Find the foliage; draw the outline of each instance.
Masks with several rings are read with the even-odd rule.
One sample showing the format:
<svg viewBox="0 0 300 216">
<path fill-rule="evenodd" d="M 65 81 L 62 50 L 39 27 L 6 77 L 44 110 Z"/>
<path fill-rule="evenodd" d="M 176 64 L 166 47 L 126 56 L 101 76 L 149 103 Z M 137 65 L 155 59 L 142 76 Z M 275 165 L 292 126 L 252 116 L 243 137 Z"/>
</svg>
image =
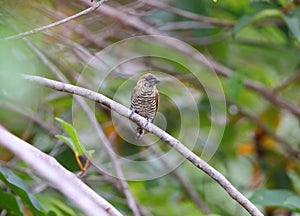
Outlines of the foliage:
<svg viewBox="0 0 300 216">
<path fill-rule="evenodd" d="M 7 169 L 4 167 L 0 167 L 0 178 L 5 184 L 7 186 L 16 194 L 21 198 L 23 202 L 27 204 L 27 205 L 32 211 L 35 215 L 42 215 L 44 214 L 40 211 L 40 207 L 38 202 L 35 197 L 31 194 L 28 187 L 24 181 L 13 173 L 11 170 Z M 22 215 L 22 208 L 20 202 L 16 197 L 9 193 L 7 193 L 2 190 L 1 193 L 1 200 L 2 200 L 7 202 L 1 202 L 1 207 L 10 211 L 14 214 L 18 215 Z"/>
<path fill-rule="evenodd" d="M 54 119 L 59 122 L 63 127 L 66 132 L 68 133 L 69 137 L 68 137 L 61 135 L 56 135 L 57 138 L 62 140 L 63 141 L 71 148 L 73 152 L 79 156 L 80 156 L 87 153 L 86 149 L 80 141 L 80 139 L 75 129 L 72 125 L 57 117 Z"/>
</svg>

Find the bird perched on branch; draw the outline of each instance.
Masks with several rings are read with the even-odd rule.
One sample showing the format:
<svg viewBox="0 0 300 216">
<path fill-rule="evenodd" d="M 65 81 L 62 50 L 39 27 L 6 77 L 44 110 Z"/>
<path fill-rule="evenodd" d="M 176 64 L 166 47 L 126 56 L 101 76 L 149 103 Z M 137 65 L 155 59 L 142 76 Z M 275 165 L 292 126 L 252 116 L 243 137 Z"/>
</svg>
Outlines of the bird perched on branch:
<svg viewBox="0 0 300 216">
<path fill-rule="evenodd" d="M 152 122 L 154 119 L 156 115 L 158 107 L 159 99 L 159 95 L 158 91 L 156 87 L 156 84 L 160 82 L 155 76 L 150 73 L 148 73 L 139 78 L 137 84 L 133 90 L 131 96 L 131 104 L 130 108 L 132 111 L 132 115 L 134 112 L 142 116 L 148 120 L 148 122 Z M 137 134 L 137 138 L 139 138 L 146 132 L 139 126 L 138 125 L 136 136 Z"/>
</svg>

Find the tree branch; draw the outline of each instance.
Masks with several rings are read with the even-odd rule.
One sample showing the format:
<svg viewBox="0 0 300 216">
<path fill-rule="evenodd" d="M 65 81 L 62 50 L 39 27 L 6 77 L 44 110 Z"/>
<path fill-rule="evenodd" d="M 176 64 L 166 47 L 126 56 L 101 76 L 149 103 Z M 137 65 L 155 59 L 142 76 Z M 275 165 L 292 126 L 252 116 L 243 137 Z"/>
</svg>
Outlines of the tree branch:
<svg viewBox="0 0 300 216">
<path fill-rule="evenodd" d="M 291 144 L 289 143 L 281 137 L 271 130 L 265 125 L 257 118 L 246 111 L 243 108 L 232 101 L 230 100 L 227 102 L 237 107 L 240 114 L 249 120 L 256 124 L 257 128 L 258 127 L 271 137 L 276 140 L 282 149 L 285 156 L 285 157 L 290 158 L 299 159 L 300 155 L 299 151 L 291 147 Z"/>
<path fill-rule="evenodd" d="M 152 133 L 168 144 L 169 146 L 173 148 L 184 157 L 190 161 L 193 165 L 197 167 L 203 171 L 213 179 L 221 186 L 225 189 L 228 194 L 249 212 L 252 216 L 262 216 L 263 214 L 258 210 L 256 206 L 252 204 L 249 200 L 236 189 L 224 176 L 208 164 L 187 148 L 179 141 L 167 133 L 151 123 L 148 123 L 146 119 L 135 113 L 131 117 L 131 110 L 120 104 L 108 98 L 103 95 L 84 88 L 56 81 L 41 77 L 29 75 L 24 75 L 25 78 L 31 81 L 39 84 L 59 91 L 66 92 L 84 97 L 96 102 L 100 103 L 110 109 L 127 118 L 128 118 L 139 125 L 144 129 Z"/>
<path fill-rule="evenodd" d="M 52 157 L 42 152 L 31 145 L 12 134 L 0 125 L 0 144 L 12 152 L 35 170 L 39 175 L 47 180 L 53 187 L 57 189 L 72 201 L 79 208 L 86 214 L 92 216 L 97 212 L 97 214 L 102 215 L 121 216 L 122 214 L 109 203 L 90 188 L 85 184 L 74 174 L 70 172 L 64 168 Z"/>
<path fill-rule="evenodd" d="M 177 169 L 176 169 L 172 171 L 172 175 L 180 182 L 182 186 L 185 190 L 192 200 L 201 211 L 205 214 L 210 214 L 211 212 L 207 205 L 200 199 L 196 191 L 193 187 L 191 183 L 180 174 Z M 160 157 L 164 154 L 163 153 L 159 148 L 158 146 L 154 145 L 149 145 L 150 149 L 153 153 L 159 157 Z M 164 166 L 170 170 L 172 170 L 172 166 L 168 161 L 161 158 L 161 159 L 163 166 Z"/>
<path fill-rule="evenodd" d="M 134 216 L 141 216 L 141 212 L 140 211 L 137 203 L 134 197 L 129 189 L 127 182 L 126 182 L 124 174 L 122 169 L 115 155 L 112 151 L 112 147 L 111 144 L 104 133 L 101 127 L 95 118 L 93 114 L 93 112 L 83 100 L 82 101 L 80 97 L 77 101 L 86 113 L 89 119 L 89 120 L 96 130 L 98 136 L 101 140 L 107 152 L 107 153 L 111 159 L 113 165 L 115 169 L 117 177 L 119 181 L 120 186 L 123 193 L 126 198 L 129 207 L 132 211 Z"/>
<path fill-rule="evenodd" d="M 0 108 L 4 108 L 8 110 L 26 118 L 40 126 L 43 129 L 47 132 L 48 132 L 51 137 L 55 137 L 59 132 L 58 129 L 53 126 L 49 124 L 48 124 L 34 114 L 27 110 L 25 109 L 24 111 L 24 107 L 20 108 L 8 102 L 2 101 L 0 101 Z"/>
<path fill-rule="evenodd" d="M 158 30 L 140 19 L 116 9 L 107 5 L 102 5 L 97 12 L 102 14 L 115 20 L 123 25 L 129 26 L 145 34 L 152 35 L 156 35 L 167 36 L 166 34 Z M 175 44 L 166 40 L 164 40 L 163 43 L 176 50 L 188 56 L 201 64 L 210 70 L 212 69 L 218 75 L 224 77 L 229 77 L 234 73 L 231 69 L 219 63 L 208 57 L 204 57 L 198 53 L 194 52 L 190 49 L 185 46 L 181 46 L 180 44 Z M 278 106 L 287 110 L 296 116 L 300 118 L 300 108 L 281 97 L 273 92 L 263 85 L 254 82 L 246 78 L 245 82 L 245 86 L 249 89 L 265 98 L 270 102 Z M 87 5 L 90 3 L 83 0 L 77 0 L 77 1 Z"/>
<path fill-rule="evenodd" d="M 275 87 L 273 88 L 273 92 L 276 93 L 277 93 L 282 90 L 288 86 L 293 82 L 294 82 L 299 79 L 300 75 L 300 70 L 298 70 L 295 72 L 290 76 L 288 78 L 284 80 Z"/>
<path fill-rule="evenodd" d="M 106 0 L 99 0 L 101 1 L 97 2 L 88 8 L 78 13 L 68 17 L 60 20 L 51 24 L 36 28 L 29 31 L 23 32 L 16 35 L 11 36 L 3 38 L 0 38 L 0 41 L 5 41 L 19 39 L 45 30 L 52 28 L 70 21 L 81 16 L 89 13 L 95 10 L 101 6 Z"/>
<path fill-rule="evenodd" d="M 152 0 L 151 1 L 147 0 L 139 0 L 139 1 L 152 6 L 169 12 L 180 16 L 194 20 L 212 25 L 222 27 L 228 27 L 232 28 L 235 24 L 235 22 L 227 21 L 225 21 L 209 17 L 204 16 L 194 13 L 176 8 L 169 5 L 165 4 L 160 1 Z"/>
<path fill-rule="evenodd" d="M 102 5 L 97 12 L 111 18 L 116 21 L 123 25 L 129 26 L 140 31 L 141 32 L 145 34 L 154 35 L 167 35 L 158 30 L 147 23 L 144 22 L 140 19 L 134 16 L 128 14 L 122 11 L 107 5 Z M 89 1 L 83 0 L 76 0 L 79 2 L 85 5 L 90 5 Z M 128 20 L 123 20 L 124 18 Z"/>
<path fill-rule="evenodd" d="M 116 171 L 117 176 L 123 193 L 126 198 L 129 207 L 132 211 L 135 216 L 140 216 L 140 212 L 141 206 L 138 206 L 138 204 L 134 198 L 129 188 L 127 183 L 124 179 L 124 175 L 122 170 L 116 159 L 115 155 L 111 152 L 110 148 L 111 146 L 98 122 L 95 120 L 94 116 L 91 116 L 91 111 L 88 109 L 90 109 L 85 102 L 80 99 L 82 98 L 76 98 L 77 101 L 86 113 L 91 123 L 95 128 L 97 132 L 98 137 L 102 140 L 109 156 Z M 31 48 L 49 68 L 55 76 L 59 79 L 64 82 L 68 82 L 68 80 L 54 64 L 50 61 L 47 58 L 36 46 L 32 44 L 28 38 L 24 38 L 25 41 Z"/>
</svg>

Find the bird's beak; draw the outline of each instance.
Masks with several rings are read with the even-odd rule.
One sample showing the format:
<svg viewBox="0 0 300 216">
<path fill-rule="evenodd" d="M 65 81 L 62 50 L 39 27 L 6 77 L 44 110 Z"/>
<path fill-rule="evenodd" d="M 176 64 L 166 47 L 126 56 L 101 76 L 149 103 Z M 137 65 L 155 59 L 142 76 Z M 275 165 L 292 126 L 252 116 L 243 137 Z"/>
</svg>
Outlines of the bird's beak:
<svg viewBox="0 0 300 216">
<path fill-rule="evenodd" d="M 160 83 L 160 81 L 156 79 L 152 81 L 154 83 L 152 84 L 156 84 Z"/>
</svg>

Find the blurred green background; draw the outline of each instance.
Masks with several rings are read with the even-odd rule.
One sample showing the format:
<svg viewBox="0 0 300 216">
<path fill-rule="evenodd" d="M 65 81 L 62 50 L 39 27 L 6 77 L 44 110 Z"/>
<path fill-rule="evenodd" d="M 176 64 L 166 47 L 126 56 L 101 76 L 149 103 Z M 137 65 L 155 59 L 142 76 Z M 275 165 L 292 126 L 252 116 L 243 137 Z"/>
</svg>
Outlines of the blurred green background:
<svg viewBox="0 0 300 216">
<path fill-rule="evenodd" d="M 53 118 L 59 117 L 72 124 L 73 99 L 71 95 L 40 87 L 23 79 L 20 74 L 35 74 L 62 81 L 77 84 L 83 70 L 90 74 L 79 84 L 87 88 L 94 88 L 100 76 L 103 81 L 98 91 L 113 99 L 120 87 L 128 81 L 117 101 L 129 107 L 131 90 L 140 74 L 147 69 L 163 73 L 180 81 L 192 94 L 196 101 L 196 112 L 200 117 L 200 121 L 180 122 L 178 108 L 170 98 L 184 98 L 177 90 L 175 84 L 157 86 L 162 90 L 159 112 L 165 117 L 154 123 L 163 125 L 167 122 L 165 129 L 174 136 L 178 136 L 183 127 L 188 127 L 191 134 L 200 129 L 200 136 L 189 137 L 196 142 L 193 151 L 200 156 L 212 122 L 210 103 L 206 90 L 201 82 L 213 89 L 216 84 L 214 79 L 199 80 L 183 65 L 167 59 L 147 57 L 120 64 L 107 76 L 98 64 L 105 65 L 117 60 L 113 56 L 105 62 L 89 64 L 89 60 L 106 47 L 127 38 L 143 35 L 151 30 L 176 38 L 192 46 L 208 58 L 230 70 L 232 74 L 226 78 L 216 73 L 224 90 L 226 105 L 225 113 L 220 111 L 220 119 L 227 117 L 226 121 L 217 122 L 216 137 L 224 132 L 217 150 L 208 163 L 224 175 L 237 189 L 251 200 L 266 215 L 300 215 L 299 117 L 277 99 L 279 98 L 298 109 L 300 96 L 300 2 L 296 0 L 252 1 L 219 0 L 215 2 L 209 0 L 139 1 L 108 1 L 97 10 L 59 26 L 17 40 L 5 40 L 10 36 L 52 23 L 81 11 L 90 5 L 89 0 L 63 1 L 52 0 L 46 1 L 15 1 L 1 0 L 0 15 L 0 123 L 13 133 L 45 152 L 53 156 L 66 168 L 74 172 L 79 170 L 72 150 L 54 136 L 64 133 L 61 127 Z M 142 215 L 223 215 L 249 215 L 217 183 L 186 161 L 173 172 L 165 176 L 147 181 L 128 181 L 129 187 L 143 211 Z M 0 215 L 84 215 L 70 202 L 66 201 L 62 195 L 45 183 L 25 164 L 8 151 L 0 147 Z M 117 182 L 91 166 L 82 180 L 111 203 L 125 215 L 133 215 Z M 110 111 L 100 105 L 95 105 L 96 117 L 115 152 L 123 156 L 140 156 L 147 147 L 136 146 L 120 137 L 113 123 Z M 148 48 L 160 50 L 166 56 L 174 56 L 174 49 L 160 48 L 154 43 Z M 83 123 L 79 126 L 88 138 L 92 125 Z M 199 72 L 210 75 L 214 70 L 199 64 Z M 119 54 L 125 56 L 132 51 L 132 47 L 122 46 Z M 165 153 L 170 149 L 160 141 L 158 150 Z M 257 91 L 249 86 L 249 82 L 263 88 Z M 190 56 L 182 55 L 182 61 L 187 63 Z M 190 140 L 187 136 L 182 142 L 187 145 Z M 191 195 L 186 184 L 191 188 L 196 198 Z M 223 92 L 215 92 L 217 99 Z M 149 151 L 144 157 L 151 158 Z M 81 122 L 79 115 L 75 122 Z M 20 180 L 23 185 L 16 185 Z"/>
</svg>

